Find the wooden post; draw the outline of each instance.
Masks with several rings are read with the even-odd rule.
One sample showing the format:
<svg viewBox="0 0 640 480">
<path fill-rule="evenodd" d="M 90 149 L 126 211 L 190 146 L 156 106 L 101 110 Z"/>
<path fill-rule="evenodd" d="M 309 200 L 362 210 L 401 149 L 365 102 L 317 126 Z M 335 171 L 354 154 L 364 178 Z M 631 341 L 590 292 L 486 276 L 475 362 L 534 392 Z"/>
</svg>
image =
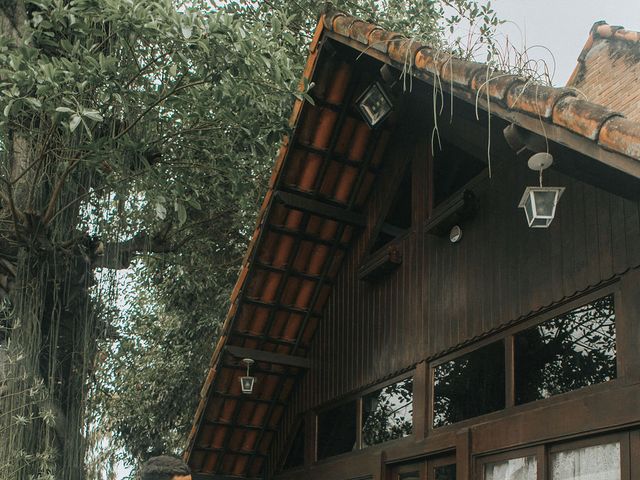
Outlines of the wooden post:
<svg viewBox="0 0 640 480">
<path fill-rule="evenodd" d="M 428 363 L 424 361 L 416 365 L 413 383 L 413 433 L 416 441 L 420 441 L 426 437 L 427 422 L 427 411 L 429 403 Z"/>
<path fill-rule="evenodd" d="M 618 377 L 630 382 L 640 381 L 640 352 L 638 347 L 640 343 L 640 270 L 636 269 L 625 274 L 620 283 L 620 290 L 614 299 L 616 315 L 616 344 L 618 364 Z"/>
<path fill-rule="evenodd" d="M 515 405 L 515 374 L 514 369 L 515 365 L 514 360 L 514 335 L 510 335 L 505 338 L 505 370 L 506 374 L 505 381 L 505 398 L 506 400 L 505 405 L 507 408 Z"/>
<path fill-rule="evenodd" d="M 464 428 L 456 433 L 456 466 L 457 464 L 456 477 L 457 480 L 472 480 L 471 448 L 471 430 L 468 428 Z"/>
<path fill-rule="evenodd" d="M 304 431 L 305 439 L 304 463 L 305 469 L 309 469 L 316 461 L 317 453 L 317 447 L 316 443 L 317 435 L 317 414 L 313 411 L 308 411 L 305 415 L 305 433 Z"/>
</svg>

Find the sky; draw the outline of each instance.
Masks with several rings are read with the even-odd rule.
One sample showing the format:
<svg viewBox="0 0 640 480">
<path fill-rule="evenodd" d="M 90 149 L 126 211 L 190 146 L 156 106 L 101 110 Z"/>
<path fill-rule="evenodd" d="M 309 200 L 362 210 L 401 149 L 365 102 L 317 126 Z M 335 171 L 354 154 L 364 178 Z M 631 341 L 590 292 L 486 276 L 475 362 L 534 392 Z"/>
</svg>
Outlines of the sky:
<svg viewBox="0 0 640 480">
<path fill-rule="evenodd" d="M 579 55 L 586 41 L 592 26 L 596 21 L 605 20 L 608 24 L 622 26 L 629 30 L 640 31 L 640 0 L 494 0 L 490 3 L 500 18 L 509 22 L 498 27 L 501 36 L 507 37 L 519 47 L 523 45 L 521 39 L 524 35 L 526 46 L 542 45 L 550 49 L 556 62 L 556 71 L 552 83 L 557 86 L 565 84 L 576 64 Z M 551 69 L 552 57 L 542 48 L 532 48 L 529 55 L 537 59 L 544 59 Z"/>
</svg>

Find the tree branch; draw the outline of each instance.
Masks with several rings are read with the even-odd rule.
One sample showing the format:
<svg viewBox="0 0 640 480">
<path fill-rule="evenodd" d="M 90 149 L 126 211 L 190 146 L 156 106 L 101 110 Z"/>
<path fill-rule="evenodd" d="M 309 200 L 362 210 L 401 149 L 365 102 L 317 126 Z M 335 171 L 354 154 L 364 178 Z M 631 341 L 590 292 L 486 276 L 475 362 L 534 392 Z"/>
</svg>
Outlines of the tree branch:
<svg viewBox="0 0 640 480">
<path fill-rule="evenodd" d="M 154 108 L 171 96 L 180 91 L 186 89 L 200 85 L 205 83 L 209 80 L 205 79 L 188 84 L 184 85 L 180 85 L 182 80 L 185 77 L 183 77 L 177 81 L 175 86 L 166 94 L 160 97 L 154 102 L 139 116 L 129 125 L 121 132 L 112 139 L 117 140 L 118 139 L 127 133 Z"/>
<path fill-rule="evenodd" d="M 61 193 L 65 182 L 67 177 L 80 162 L 80 157 L 79 157 L 72 161 L 62 174 L 58 180 L 55 186 L 50 199 L 42 220 L 43 224 L 46 225 L 50 222 L 53 217 L 55 212 L 55 208 L 57 200 Z"/>
</svg>

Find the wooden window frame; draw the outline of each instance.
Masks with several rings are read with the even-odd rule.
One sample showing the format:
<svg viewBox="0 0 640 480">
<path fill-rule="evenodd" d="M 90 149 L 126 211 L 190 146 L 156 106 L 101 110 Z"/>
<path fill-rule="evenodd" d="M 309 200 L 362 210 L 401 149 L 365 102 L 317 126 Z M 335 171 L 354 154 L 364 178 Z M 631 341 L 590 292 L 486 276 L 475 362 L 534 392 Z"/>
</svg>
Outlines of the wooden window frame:
<svg viewBox="0 0 640 480">
<path fill-rule="evenodd" d="M 631 321 L 624 316 L 626 309 L 623 303 L 621 281 L 617 278 L 597 288 L 572 297 L 564 301 L 556 303 L 542 311 L 506 326 L 501 329 L 455 351 L 444 355 L 429 362 L 427 396 L 428 402 L 426 419 L 427 423 L 427 431 L 430 433 L 444 429 L 458 427 L 489 416 L 493 416 L 509 409 L 518 409 L 525 408 L 542 401 L 553 401 L 558 398 L 563 399 L 588 391 L 595 391 L 606 386 L 627 381 L 624 374 L 628 371 L 624 367 L 627 362 L 631 362 L 631 357 L 639 354 L 628 344 L 630 340 L 619 335 L 619 324 Z M 551 320 L 582 306 L 609 295 L 613 295 L 616 332 L 616 377 L 608 381 L 553 395 L 549 397 L 520 404 L 515 404 L 515 352 L 514 339 L 516 334 Z M 492 412 L 434 428 L 435 369 L 439 366 L 498 341 L 503 341 L 505 352 L 505 408 Z M 626 331 L 625 325 L 621 331 Z"/>
<path fill-rule="evenodd" d="M 476 480 L 484 480 L 484 466 L 488 464 L 526 457 L 533 457 L 536 459 L 537 467 L 536 465 L 537 473 L 536 480 L 543 480 L 544 470 L 544 459 L 541 463 L 541 457 L 544 457 L 544 447 L 540 446 L 535 446 L 516 449 L 488 455 L 484 455 L 476 458 L 474 463 L 475 469 L 475 473 L 472 478 Z"/>
<path fill-rule="evenodd" d="M 616 442 L 620 444 L 620 466 L 621 480 L 631 480 L 631 459 L 633 455 L 633 438 L 639 432 L 629 431 L 617 433 L 591 436 L 575 439 L 548 443 L 505 451 L 499 453 L 479 456 L 474 460 L 475 474 L 471 477 L 475 480 L 484 480 L 484 465 L 511 459 L 534 456 L 537 462 L 537 473 L 536 480 L 552 480 L 550 476 L 551 454 L 587 447 L 607 444 Z"/>
<path fill-rule="evenodd" d="M 592 436 L 549 445 L 546 449 L 547 471 L 550 475 L 551 459 L 551 455 L 555 453 L 583 448 L 613 443 L 620 443 L 620 460 L 621 480 L 631 480 L 630 473 L 631 454 L 630 447 L 630 431 L 615 433 L 606 435 Z"/>
<path fill-rule="evenodd" d="M 443 454 L 438 454 L 434 456 L 427 456 L 416 460 L 390 465 L 386 476 L 387 480 L 402 480 L 410 475 L 417 475 L 420 480 L 435 480 L 434 472 L 435 468 L 452 464 L 457 466 L 455 453 L 450 452 Z"/>
<path fill-rule="evenodd" d="M 371 386 L 365 389 L 350 394 L 337 401 L 330 402 L 312 411 L 314 422 L 313 455 L 310 463 L 314 464 L 327 460 L 337 458 L 364 450 L 368 448 L 377 447 L 381 445 L 388 445 L 415 435 L 415 411 L 412 420 L 412 433 L 404 437 L 390 440 L 376 445 L 364 446 L 362 440 L 362 421 L 363 399 L 366 395 L 409 378 L 413 378 L 413 383 L 415 387 L 416 368 L 413 368 L 401 374 Z M 318 459 L 318 446 L 319 416 L 323 413 L 353 401 L 356 401 L 356 437 L 355 446 L 353 450 L 339 454 L 326 457 L 322 459 Z M 413 397 L 415 403 L 415 389 L 413 389 Z"/>
<path fill-rule="evenodd" d="M 507 349 L 506 341 L 504 337 L 488 337 L 464 348 L 443 357 L 430 363 L 429 369 L 430 371 L 429 377 L 430 387 L 428 396 L 430 403 L 428 412 L 429 428 L 429 432 L 446 428 L 465 423 L 478 418 L 483 418 L 489 415 L 493 415 L 499 412 L 504 411 L 507 407 L 506 402 L 504 408 L 473 417 L 471 417 L 455 422 L 449 424 L 436 427 L 432 424 L 435 418 L 435 410 L 434 406 L 435 398 L 435 370 L 437 367 L 492 344 L 502 342 L 506 355 Z M 505 386 L 508 383 L 505 375 Z"/>
</svg>

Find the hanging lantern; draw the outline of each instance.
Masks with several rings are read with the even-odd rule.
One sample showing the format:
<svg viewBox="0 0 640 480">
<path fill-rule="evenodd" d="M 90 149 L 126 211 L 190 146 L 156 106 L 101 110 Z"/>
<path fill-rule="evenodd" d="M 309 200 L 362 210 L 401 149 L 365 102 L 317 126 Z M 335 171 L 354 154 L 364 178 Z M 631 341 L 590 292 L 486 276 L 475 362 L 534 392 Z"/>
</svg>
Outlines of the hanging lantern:
<svg viewBox="0 0 640 480">
<path fill-rule="evenodd" d="M 360 96 L 356 103 L 363 116 L 371 128 L 373 128 L 382 122 L 391 112 L 393 108 L 393 104 L 388 94 L 383 86 L 380 82 L 375 82 Z"/>
<path fill-rule="evenodd" d="M 256 378 L 250 375 L 250 368 L 254 363 L 253 359 L 246 358 L 242 360 L 247 366 L 247 372 L 246 376 L 240 377 L 241 389 L 243 394 L 252 394 L 256 379 Z"/>
<path fill-rule="evenodd" d="M 540 187 L 527 187 L 519 203 L 519 207 L 524 209 L 529 227 L 534 228 L 547 228 L 552 222 L 555 216 L 557 204 L 561 196 L 565 189 L 564 187 L 544 187 L 542 184 L 542 172 L 553 163 L 553 157 L 548 153 L 543 152 L 533 155 L 530 159 L 528 164 L 531 169 L 540 172 Z"/>
</svg>

